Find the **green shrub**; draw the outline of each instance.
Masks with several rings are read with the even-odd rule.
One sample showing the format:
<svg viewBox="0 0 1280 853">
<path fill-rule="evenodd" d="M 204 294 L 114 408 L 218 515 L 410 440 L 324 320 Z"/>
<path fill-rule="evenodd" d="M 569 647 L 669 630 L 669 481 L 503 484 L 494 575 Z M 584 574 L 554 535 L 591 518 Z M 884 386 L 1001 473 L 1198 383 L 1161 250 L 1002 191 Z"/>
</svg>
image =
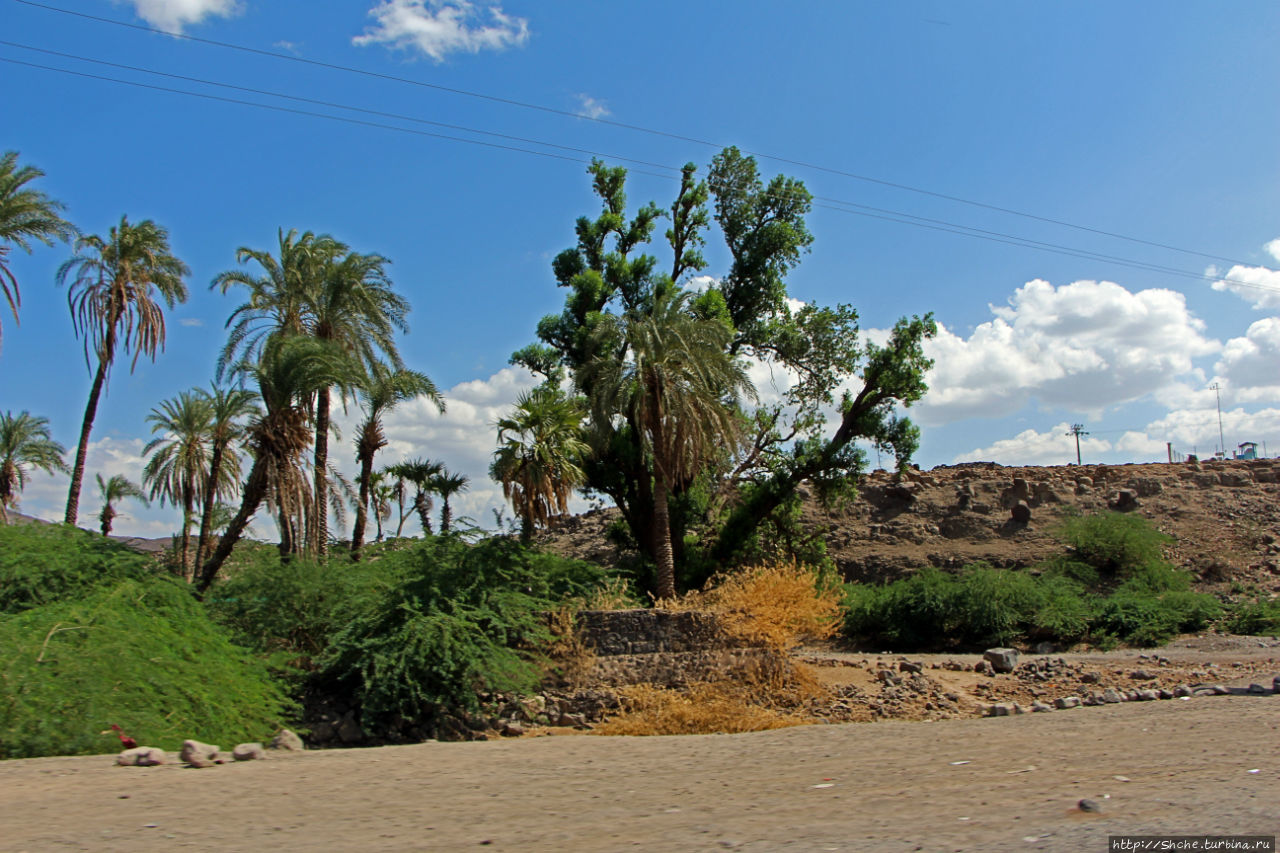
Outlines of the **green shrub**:
<svg viewBox="0 0 1280 853">
<path fill-rule="evenodd" d="M 0 758 L 101 753 L 119 749 L 119 741 L 99 733 L 116 723 L 142 744 L 175 750 L 186 737 L 225 745 L 262 740 L 284 723 L 292 707 L 260 659 L 233 644 L 209 618 L 184 585 L 170 578 L 129 579 L 91 589 L 86 596 L 27 609 L 20 613 L 0 617 Z"/>
<path fill-rule="evenodd" d="M 86 595 L 96 587 L 114 584 L 125 579 L 141 580 L 156 575 L 155 564 L 150 558 L 108 538 L 64 525 L 18 524 L 0 526 L 0 614 L 12 614 L 31 608 Z"/>
<path fill-rule="evenodd" d="M 1250 635 L 1273 635 L 1280 634 L 1280 599 L 1257 599 L 1239 602 L 1230 607 L 1220 626 L 1225 630 L 1232 633 Z"/>
<path fill-rule="evenodd" d="M 609 579 L 603 568 L 533 551 L 509 539 L 491 539 L 471 546 L 454 537 L 434 537 L 415 548 L 383 558 L 403 563 L 393 570 L 405 579 L 352 617 L 332 636 L 314 684 L 320 692 L 341 693 L 361 709 L 361 725 L 370 733 L 382 731 L 397 718 L 426 721 L 445 708 L 476 708 L 478 692 L 531 690 L 541 675 L 539 650 L 550 644 L 551 636 L 545 614 L 567 599 L 586 597 Z"/>
<path fill-rule="evenodd" d="M 1164 564 L 1163 548 L 1172 542 L 1172 538 L 1157 530 L 1144 518 L 1137 515 L 1110 512 L 1102 514 L 1072 516 L 1063 521 L 1058 533 L 1069 546 L 1077 559 L 1097 569 L 1108 577 L 1124 578 L 1147 566 Z"/>
</svg>

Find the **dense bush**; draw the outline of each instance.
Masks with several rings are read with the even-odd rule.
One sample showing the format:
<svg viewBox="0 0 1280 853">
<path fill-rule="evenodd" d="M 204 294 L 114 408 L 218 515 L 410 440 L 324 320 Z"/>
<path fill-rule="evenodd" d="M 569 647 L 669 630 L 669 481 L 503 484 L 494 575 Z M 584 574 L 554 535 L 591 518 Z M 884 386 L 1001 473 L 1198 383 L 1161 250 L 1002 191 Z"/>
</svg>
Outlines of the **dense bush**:
<svg viewBox="0 0 1280 853">
<path fill-rule="evenodd" d="M 1255 635 L 1267 634 L 1272 635 L 1280 634 L 1280 599 L 1265 599 L 1259 598 L 1242 601 L 1234 605 L 1222 622 L 1222 628 L 1233 633 Z"/>
<path fill-rule="evenodd" d="M 1068 644 L 1086 639 L 1105 646 L 1121 642 L 1142 646 L 1159 645 L 1181 632 L 1200 630 L 1220 615 L 1221 607 L 1213 597 L 1191 591 L 1191 575 L 1165 562 L 1159 549 L 1168 539 L 1140 517 L 1118 514 L 1069 518 L 1060 530 L 1071 551 L 1042 565 L 1035 572 L 998 570 L 985 565 L 970 566 L 954 575 L 929 567 L 908 578 L 883 586 L 850 585 L 847 591 L 845 633 L 852 638 L 878 646 L 906 649 L 969 647 L 1047 640 Z"/>
<path fill-rule="evenodd" d="M 141 580 L 157 574 L 153 560 L 113 540 L 65 525 L 17 524 L 0 526 L 0 614 L 12 614 L 34 607 L 80 597 L 97 587 L 108 586 L 126 579 Z"/>
<path fill-rule="evenodd" d="M 105 752 L 120 748 L 117 739 L 100 733 L 115 723 L 143 744 L 176 750 L 184 739 L 192 737 L 229 746 L 239 742 L 263 740 L 284 722 L 291 705 L 260 659 L 233 644 L 209 618 L 184 585 L 167 577 L 129 578 L 88 588 L 87 594 L 0 617 L 0 758 Z M 67 567 L 70 577 L 84 571 L 84 565 L 74 562 Z"/>
</svg>

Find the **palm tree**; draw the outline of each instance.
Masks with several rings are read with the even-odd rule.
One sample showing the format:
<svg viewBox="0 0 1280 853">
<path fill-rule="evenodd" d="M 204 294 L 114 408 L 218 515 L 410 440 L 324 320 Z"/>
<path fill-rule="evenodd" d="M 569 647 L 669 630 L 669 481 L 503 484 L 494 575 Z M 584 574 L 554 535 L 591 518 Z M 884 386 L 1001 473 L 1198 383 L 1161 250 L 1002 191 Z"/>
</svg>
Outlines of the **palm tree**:
<svg viewBox="0 0 1280 853">
<path fill-rule="evenodd" d="M 432 503 L 430 496 L 432 479 L 444 471 L 443 463 L 417 458 L 386 467 L 387 472 L 399 480 L 413 484 L 415 488 L 415 495 L 412 506 L 418 514 L 424 536 L 433 534 L 430 518 Z M 401 528 L 404 524 L 402 515 Z M 399 529 L 396 536 L 400 535 Z"/>
<path fill-rule="evenodd" d="M 372 474 L 370 478 L 370 499 L 377 528 L 376 541 L 380 542 L 384 539 L 383 528 L 383 522 L 389 520 L 391 512 L 391 502 L 396 496 L 395 484 L 387 481 L 385 472 L 380 471 Z"/>
<path fill-rule="evenodd" d="M 114 504 L 118 501 L 127 498 L 136 498 L 147 504 L 147 499 L 141 487 L 131 481 L 123 475 L 117 474 L 104 481 L 101 474 L 95 474 L 100 495 L 104 502 L 99 517 L 102 535 L 105 537 L 110 535 L 113 523 L 118 514 Z"/>
<path fill-rule="evenodd" d="M 407 482 L 400 469 L 400 465 L 392 465 L 383 467 L 380 474 L 391 478 L 390 486 L 392 497 L 397 502 L 398 512 L 398 522 L 394 538 L 400 538 L 403 532 L 403 528 L 408 515 L 406 508 L 407 497 Z"/>
<path fill-rule="evenodd" d="M 29 165 L 19 167 L 17 163 L 18 154 L 13 150 L 0 155 L 0 289 L 17 322 L 21 298 L 17 280 L 9 266 L 8 257 L 11 246 L 16 246 L 30 254 L 33 239 L 51 247 L 55 241 L 71 241 L 76 235 L 76 229 L 57 213 L 65 207 L 39 190 L 23 187 L 44 175 L 43 171 Z"/>
<path fill-rule="evenodd" d="M 363 544 L 372 485 L 374 455 L 388 443 L 382 428 L 382 416 L 399 403 L 424 395 L 442 414 L 445 410 L 445 403 L 435 386 L 425 374 L 403 369 L 392 370 L 377 362 L 373 369 L 358 385 L 357 392 L 364 404 L 365 416 L 355 441 L 357 462 L 360 466 L 358 503 L 352 536 L 351 555 L 353 560 L 358 560 Z"/>
<path fill-rule="evenodd" d="M 273 487 L 281 496 L 292 493 L 300 482 L 306 487 L 301 471 L 303 456 L 311 441 L 308 407 L 315 394 L 321 388 L 355 381 L 350 359 L 330 343 L 299 335 L 277 335 L 267 338 L 257 362 L 241 362 L 233 372 L 239 379 L 256 379 L 265 411 L 252 422 L 248 431 L 248 442 L 253 462 L 243 487 L 240 507 L 208 560 L 201 569 L 196 590 L 202 594 L 210 586 L 249 522 Z"/>
<path fill-rule="evenodd" d="M 443 471 L 430 480 L 431 491 L 440 496 L 442 503 L 440 517 L 440 534 L 448 534 L 451 525 L 452 515 L 450 504 L 451 496 L 466 490 L 469 485 L 469 478 L 460 474 L 453 474 Z"/>
<path fill-rule="evenodd" d="M 320 339 L 333 342 L 371 373 L 375 372 L 380 356 L 385 356 L 395 369 L 403 369 L 394 339 L 395 329 L 407 330 L 405 319 L 409 309 L 407 301 L 393 291 L 391 282 L 385 271 L 388 260 L 380 255 L 349 252 L 341 260 L 329 265 L 320 288 L 308 299 L 309 333 Z M 314 455 L 316 522 L 311 538 L 317 554 L 323 558 L 327 551 L 327 448 L 330 419 L 330 388 L 323 388 L 317 394 L 315 417 L 315 451 Z"/>
<path fill-rule="evenodd" d="M 107 240 L 93 234 L 76 240 L 76 255 L 58 268 L 57 281 L 62 284 L 75 272 L 67 297 L 77 335 L 85 336 L 86 363 L 91 352 L 98 362 L 84 417 L 69 490 L 64 522 L 75 525 L 89 439 L 101 392 L 119 345 L 134 353 L 131 372 L 144 353 L 153 360 L 165 344 L 165 324 L 161 301 L 171 309 L 188 298 L 183 279 L 191 270 L 171 252 L 167 231 L 148 219 L 134 225 L 123 216 L 118 226 L 111 227 Z"/>
<path fill-rule="evenodd" d="M 653 468 L 654 552 L 657 564 L 657 595 L 662 599 L 674 597 L 676 590 L 667 497 L 675 486 L 689 482 L 709 462 L 731 445 L 737 433 L 736 408 L 739 395 L 754 396 L 754 389 L 742 365 L 727 352 L 733 330 L 721 320 L 697 318 L 687 310 L 691 295 L 686 291 L 670 290 L 656 293 L 650 306 L 623 315 L 604 315 L 590 337 L 594 355 L 577 376 L 582 387 L 592 389 L 592 418 L 601 425 L 621 416 L 636 431 Z"/>
<path fill-rule="evenodd" d="M 213 530 L 213 518 L 220 499 L 230 499 L 238 492 L 241 461 L 236 445 L 245 435 L 245 419 L 258 413 L 258 395 L 250 390 L 239 388 L 224 389 L 215 385 L 211 391 L 201 391 L 210 406 L 210 455 L 206 482 L 213 486 L 204 490 L 204 500 L 194 565 L 202 566 Z"/>
<path fill-rule="evenodd" d="M 145 420 L 152 424 L 152 433 L 164 433 L 144 446 L 143 454 L 150 457 L 145 467 L 143 483 L 150 491 L 148 497 L 181 507 L 183 515 L 180 562 L 184 578 L 190 576 L 190 533 L 197 501 L 203 502 L 212 488 L 208 474 L 212 435 L 212 406 L 208 398 L 198 391 L 183 391 L 174 399 L 164 401 L 150 412 Z"/>
<path fill-rule="evenodd" d="M 66 448 L 52 439 L 47 419 L 30 415 L 26 410 L 15 415 L 7 411 L 0 414 L 0 523 L 7 523 L 7 509 L 17 506 L 19 496 L 25 487 L 27 474 L 32 467 L 50 473 L 67 471 L 63 457 Z"/>
<path fill-rule="evenodd" d="M 493 478 L 502 483 L 504 495 L 522 521 L 521 538 L 528 543 L 536 526 L 548 524 L 554 516 L 567 514 L 570 495 L 587 479 L 580 463 L 589 449 L 582 437 L 580 424 L 585 411 L 577 401 L 569 398 L 553 385 L 543 384 L 519 396 L 513 412 L 497 422 L 499 448 L 495 453 L 490 472 Z"/>
</svg>

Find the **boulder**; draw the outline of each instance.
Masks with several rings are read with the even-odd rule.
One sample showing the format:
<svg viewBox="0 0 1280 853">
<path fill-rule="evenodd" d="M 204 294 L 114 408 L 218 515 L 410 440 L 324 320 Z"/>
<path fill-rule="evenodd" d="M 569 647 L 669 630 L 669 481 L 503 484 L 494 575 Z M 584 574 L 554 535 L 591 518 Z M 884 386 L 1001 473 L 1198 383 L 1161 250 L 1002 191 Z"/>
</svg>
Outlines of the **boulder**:
<svg viewBox="0 0 1280 853">
<path fill-rule="evenodd" d="M 233 749 L 232 753 L 234 760 L 239 761 L 261 760 L 266 758 L 266 752 L 261 743 L 243 743 L 238 745 Z"/>
<path fill-rule="evenodd" d="M 1005 648 L 993 648 L 985 651 L 983 656 L 984 661 L 988 662 L 993 670 L 998 673 L 1010 673 L 1016 668 L 1018 660 L 1018 653 L 1015 649 Z"/>
<path fill-rule="evenodd" d="M 1011 518 L 1016 522 L 1023 524 L 1029 523 L 1032 514 L 1031 509 L 1027 502 L 1023 500 L 1017 500 L 1010 509 Z"/>
<path fill-rule="evenodd" d="M 1107 687 L 1102 693 L 1102 702 L 1109 704 L 1119 703 L 1127 700 L 1126 697 L 1118 691 L 1113 688 Z"/>
<path fill-rule="evenodd" d="M 124 750 L 117 756 L 116 765 L 121 766 L 141 766 L 145 767 L 162 765 L 166 762 L 167 756 L 163 749 L 142 746 Z"/>
<path fill-rule="evenodd" d="M 1055 700 L 1055 704 L 1058 709 L 1069 709 L 1079 707 L 1081 706 L 1081 700 L 1075 696 L 1071 696 L 1067 697 L 1060 697 Z"/>
<path fill-rule="evenodd" d="M 302 739 L 295 733 L 287 729 L 283 729 L 274 736 L 270 744 L 270 748 L 275 750 L 292 751 L 301 751 L 305 749 Z"/>
<path fill-rule="evenodd" d="M 1136 509 L 1139 505 L 1138 496 L 1138 492 L 1133 489 L 1120 489 L 1110 503 L 1111 509 L 1122 512 Z"/>
<path fill-rule="evenodd" d="M 219 749 L 217 745 L 206 744 L 192 739 L 184 740 L 180 755 L 180 761 L 195 767 L 207 767 L 217 763 Z"/>
<path fill-rule="evenodd" d="M 1038 700 L 1032 703 L 1031 708 L 1032 712 L 1047 712 L 1055 710 L 1053 706 Z"/>
</svg>

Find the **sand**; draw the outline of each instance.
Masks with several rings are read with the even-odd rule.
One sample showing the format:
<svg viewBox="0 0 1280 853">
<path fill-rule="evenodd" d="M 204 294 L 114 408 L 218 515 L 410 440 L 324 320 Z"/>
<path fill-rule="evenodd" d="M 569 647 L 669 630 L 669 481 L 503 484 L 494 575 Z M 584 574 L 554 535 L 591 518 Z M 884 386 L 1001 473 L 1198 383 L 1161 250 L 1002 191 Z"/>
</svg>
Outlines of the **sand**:
<svg viewBox="0 0 1280 853">
<path fill-rule="evenodd" d="M 512 851 L 716 850 L 789 851 L 942 850 L 1106 850 L 1108 835 L 1128 833 L 1276 834 L 1280 827 L 1280 696 L 1230 696 L 1108 706 L 1004 718 L 813 726 L 741 735 L 632 738 L 577 736 L 308 752 L 204 769 L 114 767 L 110 756 L 0 761 L 0 849 L 12 851 L 86 850 L 359 851 L 490 849 Z M 1100 813 L 1083 813 L 1075 806 L 1084 797 L 1100 803 Z"/>
</svg>

